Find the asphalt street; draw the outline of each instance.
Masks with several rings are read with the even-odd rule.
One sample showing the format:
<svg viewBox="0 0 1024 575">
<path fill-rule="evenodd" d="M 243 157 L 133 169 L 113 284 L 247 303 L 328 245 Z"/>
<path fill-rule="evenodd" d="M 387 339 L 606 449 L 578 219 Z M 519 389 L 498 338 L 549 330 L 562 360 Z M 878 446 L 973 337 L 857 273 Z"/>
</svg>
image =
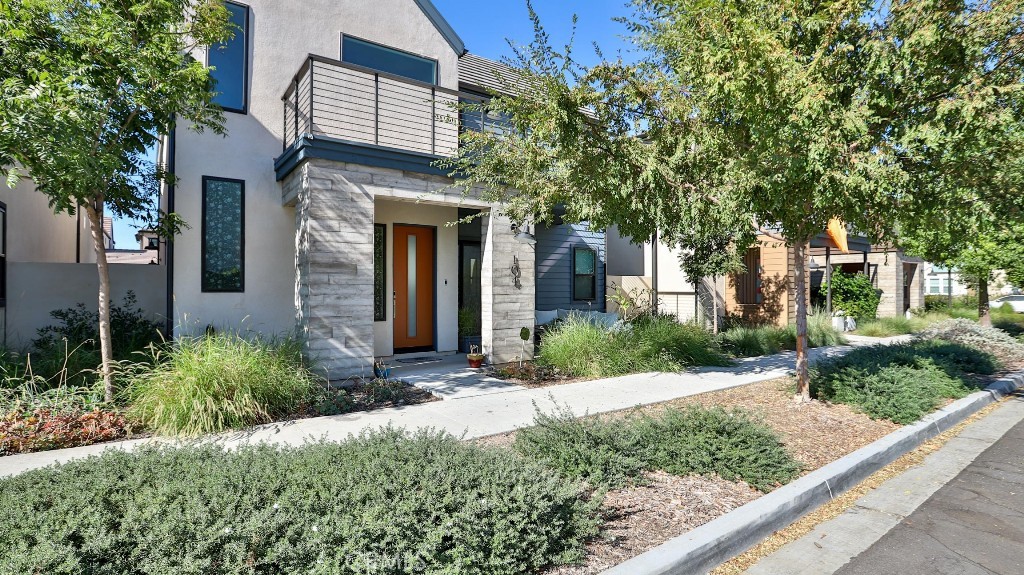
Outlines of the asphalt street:
<svg viewBox="0 0 1024 575">
<path fill-rule="evenodd" d="M 854 558 L 836 573 L 842 575 L 1024 575 L 1024 420 L 986 450 L 951 481 L 937 491 L 921 506 L 865 551 Z"/>
</svg>

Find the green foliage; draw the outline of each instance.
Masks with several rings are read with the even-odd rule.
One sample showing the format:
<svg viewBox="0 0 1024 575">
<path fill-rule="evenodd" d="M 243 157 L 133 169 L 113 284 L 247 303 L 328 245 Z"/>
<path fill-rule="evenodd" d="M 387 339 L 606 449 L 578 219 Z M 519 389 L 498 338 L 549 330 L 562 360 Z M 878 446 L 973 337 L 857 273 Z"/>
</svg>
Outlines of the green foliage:
<svg viewBox="0 0 1024 575">
<path fill-rule="evenodd" d="M 964 397 L 976 383 L 971 374 L 993 374 L 1000 365 L 994 356 L 978 349 L 959 344 L 936 340 L 919 340 L 912 343 L 895 345 L 860 348 L 842 357 L 818 364 L 812 369 L 811 394 L 818 399 L 849 404 L 856 407 L 874 419 L 889 419 L 897 423 L 906 424 L 917 420 L 940 405 L 945 399 Z"/>
<path fill-rule="evenodd" d="M 878 306 L 881 298 L 879 291 L 875 289 L 868 275 L 862 273 L 848 274 L 836 270 L 831 276 L 833 309 L 840 310 L 859 321 L 872 319 L 876 317 Z M 827 285 L 821 288 L 826 289 Z"/>
<path fill-rule="evenodd" d="M 921 337 L 940 339 L 971 347 L 983 353 L 993 355 L 999 360 L 1006 363 L 1015 363 L 1024 360 L 1024 344 L 1005 331 L 995 328 L 989 328 L 981 326 L 977 322 L 965 319 L 950 319 L 933 325 L 921 333 Z"/>
<path fill-rule="evenodd" d="M 888 337 L 898 335 L 917 333 L 935 323 L 948 319 L 949 315 L 935 311 L 915 314 L 908 318 L 903 316 L 880 318 L 858 323 L 856 334 L 873 337 Z"/>
<path fill-rule="evenodd" d="M 460 337 L 475 336 L 480 334 L 480 316 L 479 311 L 468 307 L 461 307 L 458 312 L 458 334 Z"/>
<path fill-rule="evenodd" d="M 310 398 L 316 379 L 303 365 L 300 342 L 290 339 L 273 340 L 257 336 L 247 337 L 231 332 L 219 332 L 197 337 L 186 336 L 153 349 L 151 363 L 127 365 L 123 375 L 129 385 L 130 413 L 155 432 L 170 435 L 194 436 L 264 423 L 293 412 Z"/>
<path fill-rule="evenodd" d="M 645 315 L 613 330 L 592 323 L 580 316 L 571 316 L 545 333 L 540 346 L 538 361 L 571 375 L 582 377 L 603 377 L 655 371 L 676 372 L 687 366 L 696 365 L 724 365 L 727 361 L 718 349 L 713 337 L 708 330 L 694 324 L 680 324 L 673 317 Z"/>
<path fill-rule="evenodd" d="M 683 409 L 668 409 L 656 416 L 630 417 L 619 419 L 576 418 L 568 409 L 560 408 L 553 414 L 536 413 L 534 426 L 518 431 L 514 446 L 515 450 L 528 458 L 538 461 L 569 477 L 583 479 L 594 485 L 620 487 L 640 480 L 644 471 L 661 470 L 678 475 L 715 474 L 728 480 L 742 480 L 765 492 L 794 478 L 801 467 L 787 452 L 776 434 L 769 428 L 742 411 L 691 406 Z"/>
<path fill-rule="evenodd" d="M 785 350 L 796 350 L 796 326 L 788 325 L 784 327 L 772 325 L 745 326 L 738 324 L 720 333 L 718 337 L 722 349 L 737 357 L 753 357 L 773 354 Z M 810 348 L 844 344 L 847 340 L 831 326 L 831 317 L 823 313 L 816 313 L 808 317 L 808 326 L 807 341 Z"/>
<path fill-rule="evenodd" d="M 228 451 L 217 446 L 145 447 L 133 453 L 111 450 L 98 457 L 0 479 L 0 548 L 5 549 L 0 574 L 49 573 L 185 574 L 322 573 L 358 575 L 371 572 L 501 575 L 539 572 L 548 565 L 579 561 L 584 555 L 584 541 L 597 533 L 596 500 L 588 501 L 579 486 L 505 450 L 472 446 L 444 433 L 423 430 L 412 435 L 392 429 L 364 433 L 343 443 L 315 443 L 299 448 L 246 446 Z"/>
<path fill-rule="evenodd" d="M 949 302 L 950 299 L 948 295 L 925 295 L 925 311 L 947 311 L 950 309 Z M 978 296 L 971 294 L 956 296 L 952 298 L 954 308 L 962 308 L 968 310 L 977 310 Z"/>
</svg>

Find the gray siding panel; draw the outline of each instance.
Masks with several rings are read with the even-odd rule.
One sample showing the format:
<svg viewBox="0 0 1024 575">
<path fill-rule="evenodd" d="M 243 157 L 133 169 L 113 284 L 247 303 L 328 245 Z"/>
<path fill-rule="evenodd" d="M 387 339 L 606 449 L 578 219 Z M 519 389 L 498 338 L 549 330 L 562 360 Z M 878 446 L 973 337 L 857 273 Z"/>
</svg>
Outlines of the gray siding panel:
<svg viewBox="0 0 1024 575">
<path fill-rule="evenodd" d="M 592 231 L 585 222 L 577 224 L 563 224 L 550 227 L 538 226 L 534 233 L 537 239 L 536 250 L 536 310 L 570 309 L 606 311 L 605 292 L 605 232 Z M 574 247 L 585 247 L 597 251 L 597 268 L 596 272 L 597 298 L 592 302 L 572 300 L 572 252 Z"/>
</svg>

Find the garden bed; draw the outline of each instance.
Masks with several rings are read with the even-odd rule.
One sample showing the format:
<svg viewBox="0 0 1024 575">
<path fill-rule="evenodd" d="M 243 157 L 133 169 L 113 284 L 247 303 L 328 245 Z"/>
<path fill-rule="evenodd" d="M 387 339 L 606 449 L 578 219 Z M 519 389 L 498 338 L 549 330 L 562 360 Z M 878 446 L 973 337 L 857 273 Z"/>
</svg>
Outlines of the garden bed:
<svg viewBox="0 0 1024 575">
<path fill-rule="evenodd" d="M 548 570 L 549 575 L 586 575 L 598 573 L 727 513 L 761 496 L 762 492 L 740 481 L 728 481 L 716 476 L 678 476 L 656 471 L 645 474 L 649 483 L 609 490 L 602 507 L 605 522 L 601 535 L 587 544 L 587 560 L 582 564 L 562 566 Z M 793 401 L 794 381 L 790 378 L 782 378 L 735 388 L 597 416 L 604 419 L 629 417 L 639 413 L 654 415 L 669 409 L 697 405 L 708 407 L 740 408 L 758 417 L 780 436 L 786 449 L 803 467 L 803 473 L 810 472 L 874 442 L 900 427 L 892 422 L 872 419 L 848 406 L 815 401 L 799 404 Z M 480 439 L 476 443 L 495 446 L 512 446 L 516 436 L 514 432 Z"/>
</svg>

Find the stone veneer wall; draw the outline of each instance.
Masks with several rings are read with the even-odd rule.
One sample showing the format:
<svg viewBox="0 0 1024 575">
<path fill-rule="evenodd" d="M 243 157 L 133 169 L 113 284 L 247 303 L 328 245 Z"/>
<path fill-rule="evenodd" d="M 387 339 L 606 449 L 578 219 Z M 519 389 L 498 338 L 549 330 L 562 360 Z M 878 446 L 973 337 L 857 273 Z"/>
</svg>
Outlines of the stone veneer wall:
<svg viewBox="0 0 1024 575">
<path fill-rule="evenodd" d="M 286 192 L 294 187 L 295 178 L 301 182 L 296 199 L 296 280 L 295 301 L 297 325 L 308 355 L 332 379 L 358 374 L 370 375 L 373 361 L 373 244 L 374 203 L 372 192 L 363 185 L 372 182 L 372 174 L 347 170 L 344 165 L 315 161 L 305 163 L 290 174 L 283 184 Z"/>
<path fill-rule="evenodd" d="M 373 232 L 375 196 L 413 201 L 444 188 L 451 180 L 407 172 L 313 159 L 300 165 L 282 183 L 283 195 L 290 202 L 294 197 L 296 218 L 295 301 L 297 327 L 310 357 L 333 379 L 370 373 L 374 356 L 373 309 Z M 535 275 L 535 248 L 515 241 L 509 218 L 492 211 L 482 218 L 482 328 L 483 350 L 492 364 L 515 361 L 522 353 L 521 327 L 534 329 Z M 437 204 L 458 205 L 462 198 L 458 194 L 443 192 L 434 196 Z M 521 287 L 515 287 L 511 270 L 515 256 L 519 261 Z M 526 358 L 533 357 L 533 337 L 526 344 Z M 438 249 L 457 249 L 457 246 L 438 246 Z"/>
<path fill-rule="evenodd" d="M 482 222 L 482 267 L 481 271 L 482 289 L 482 337 L 483 351 L 493 365 L 516 361 L 523 353 L 523 341 L 520 337 L 521 329 L 525 327 L 531 329 L 531 336 L 525 347 L 525 358 L 532 358 L 534 353 L 532 334 L 535 326 L 535 246 L 523 244 L 515 240 L 511 228 L 512 220 L 493 211 Z M 516 257 L 519 265 L 521 287 L 515 287 L 512 269 Z"/>
</svg>

